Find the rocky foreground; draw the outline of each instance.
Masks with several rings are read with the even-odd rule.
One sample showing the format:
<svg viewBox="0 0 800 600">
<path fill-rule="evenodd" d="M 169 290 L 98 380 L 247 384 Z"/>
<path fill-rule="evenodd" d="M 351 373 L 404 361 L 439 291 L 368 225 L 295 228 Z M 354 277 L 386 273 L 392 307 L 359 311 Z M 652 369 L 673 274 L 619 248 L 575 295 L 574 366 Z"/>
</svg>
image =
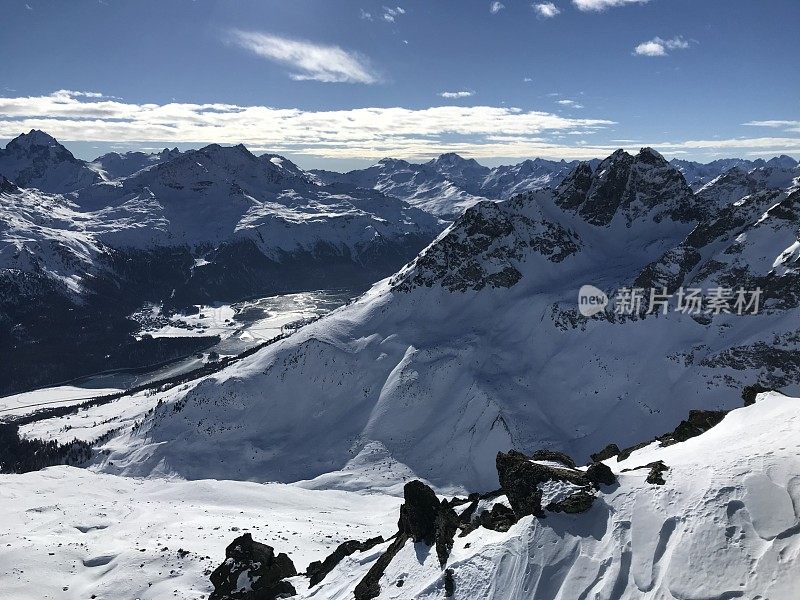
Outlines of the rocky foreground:
<svg viewBox="0 0 800 600">
<path fill-rule="evenodd" d="M 652 441 L 621 451 L 611 444 L 595 456 L 599 458 L 586 466 L 577 466 L 571 457 L 558 451 L 540 450 L 528 456 L 518 451 L 499 452 L 495 463 L 501 488 L 487 493 L 442 499 L 420 479 L 405 483 L 396 532 L 388 539 L 346 540 L 323 560 L 313 562 L 300 575 L 287 555 L 254 541 L 249 533 L 234 540 L 226 550 L 226 560 L 211 575 L 214 590 L 210 600 L 274 600 L 288 596 L 368 599 L 429 597 L 481 598 L 583 598 L 592 591 L 597 598 L 635 598 L 636 594 L 660 590 L 654 597 L 687 597 L 666 595 L 667 590 L 679 590 L 683 584 L 676 578 L 665 580 L 660 574 L 664 562 L 679 559 L 681 542 L 693 551 L 708 542 L 707 568 L 711 562 L 720 572 L 707 572 L 710 581 L 701 588 L 720 591 L 715 595 L 688 597 L 732 598 L 741 595 L 725 586 L 752 589 L 768 580 L 774 589 L 785 590 L 793 576 L 771 578 L 767 571 L 798 560 L 795 539 L 800 524 L 800 478 L 791 478 L 783 493 L 780 484 L 757 471 L 742 473 L 723 484 L 724 466 L 710 462 L 705 467 L 720 488 L 706 491 L 705 509 L 700 512 L 708 516 L 721 497 L 740 497 L 736 489 L 744 482 L 745 496 L 728 501 L 726 527 L 712 517 L 710 522 L 695 522 L 692 513 L 673 515 L 676 509 L 669 497 L 680 505 L 681 487 L 701 484 L 697 474 L 686 474 L 685 465 L 676 465 L 675 474 L 663 458 L 645 462 L 649 457 L 668 456 L 662 449 L 681 447 L 693 455 L 699 447 L 713 446 L 716 441 L 697 437 L 713 429 L 727 439 L 747 418 L 768 415 L 781 405 L 792 412 L 795 423 L 800 407 L 795 400 L 756 387 L 745 389 L 745 404 L 750 407 L 731 414 L 694 411 L 673 430 Z M 571 537 L 576 550 L 611 535 L 606 551 L 613 553 L 599 564 L 600 569 L 594 581 L 586 573 L 572 573 L 581 562 L 579 553 L 564 549 L 548 551 L 534 538 L 555 536 L 550 543 L 566 545 Z M 753 534 L 770 548 L 757 561 L 760 568 L 749 570 L 747 561 L 741 563 L 755 542 L 748 538 Z M 555 589 L 544 577 L 548 569 L 565 568 L 577 582 L 563 576 Z M 507 561 L 528 560 L 517 581 L 508 581 Z M 526 557 L 515 556 L 503 540 L 516 539 L 529 544 Z M 621 498 L 635 507 L 632 520 L 614 516 Z M 506 576 L 505 586 L 513 586 L 506 594 L 500 581 L 474 581 L 478 572 Z M 533 590 L 582 589 L 580 595 L 551 595 Z M 788 462 L 781 462 L 781 469 L 799 461 L 797 443 Z M 473 544 L 484 547 L 480 554 L 465 558 Z M 748 575 L 726 582 L 721 573 Z M 425 574 L 411 572 L 407 561 L 412 560 Z M 642 508 L 661 496 L 661 507 Z M 487 595 L 475 595 L 476 585 L 488 591 Z M 777 546 L 786 548 L 775 564 Z M 652 548 L 652 557 L 641 556 L 644 548 Z M 531 575 L 539 567 L 542 573 L 531 582 Z M 780 592 L 766 598 L 790 598 Z M 734 464 L 743 458 L 732 450 Z M 618 573 L 607 582 L 608 573 Z M 533 595 L 519 595 L 521 589 Z"/>
</svg>

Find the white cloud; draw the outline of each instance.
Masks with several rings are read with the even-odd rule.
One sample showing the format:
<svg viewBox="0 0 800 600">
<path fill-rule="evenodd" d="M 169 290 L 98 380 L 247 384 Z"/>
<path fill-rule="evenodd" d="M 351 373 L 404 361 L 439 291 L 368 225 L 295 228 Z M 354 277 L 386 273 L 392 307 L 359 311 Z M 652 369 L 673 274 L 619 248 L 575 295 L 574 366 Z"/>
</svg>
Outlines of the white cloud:
<svg viewBox="0 0 800 600">
<path fill-rule="evenodd" d="M 584 106 L 577 102 L 573 100 L 569 99 L 563 99 L 561 100 L 557 100 L 556 102 L 561 105 L 566 106 L 570 106 L 568 107 L 579 109 L 584 108 Z"/>
<path fill-rule="evenodd" d="M 529 77 L 524 77 L 523 80 L 524 83 L 529 83 L 533 81 L 533 79 Z"/>
<path fill-rule="evenodd" d="M 474 92 L 468 91 L 460 91 L 450 92 L 447 91 L 437 94 L 443 98 L 454 99 L 465 98 L 474 95 Z"/>
<path fill-rule="evenodd" d="M 491 14 L 496 14 L 498 13 L 505 8 L 505 5 L 498 1 L 495 1 L 490 4 L 490 8 L 489 9 Z"/>
<path fill-rule="evenodd" d="M 382 16 L 385 21 L 393 23 L 396 19 L 398 17 L 406 12 L 402 7 L 398 6 L 394 7 L 383 6 L 383 14 Z"/>
<path fill-rule="evenodd" d="M 371 13 L 362 9 L 360 11 L 360 18 L 363 20 L 367 20 L 372 21 L 373 17 Z"/>
<path fill-rule="evenodd" d="M 653 57 L 668 56 L 668 50 L 687 49 L 691 45 L 680 36 L 676 36 L 670 39 L 663 39 L 657 36 L 651 40 L 639 44 L 634 50 L 634 54 L 640 56 L 648 56 Z"/>
<path fill-rule="evenodd" d="M 225 144 L 243 143 L 254 150 L 283 152 L 333 158 L 425 157 L 448 151 L 468 153 L 475 156 L 531 157 L 602 156 L 606 151 L 562 146 L 546 139 L 558 133 L 578 130 L 592 132 L 614 125 L 613 121 L 602 119 L 575 119 L 540 111 L 524 111 L 518 108 L 483 106 L 441 106 L 419 109 L 397 107 L 318 111 L 224 104 L 154 103 L 140 104 L 62 94 L 44 96 L 0 98 L 0 138 L 10 138 L 34 128 L 44 130 L 61 140 L 74 141 L 133 143 L 174 143 L 202 145 L 213 142 Z M 490 136 L 514 137 L 514 141 L 495 141 Z"/>
<path fill-rule="evenodd" d="M 542 3 L 534 4 L 533 7 L 536 11 L 537 15 L 543 18 L 552 18 L 560 14 L 561 10 L 552 2 Z"/>
<path fill-rule="evenodd" d="M 788 132 L 793 132 L 800 133 L 800 121 L 794 120 L 764 120 L 760 121 L 751 121 L 743 124 L 746 126 L 751 126 L 775 128 L 783 129 Z"/>
<path fill-rule="evenodd" d="M 609 8 L 623 6 L 633 4 L 646 4 L 651 0 L 573 0 L 573 4 L 581 11 L 603 11 Z"/>
<path fill-rule="evenodd" d="M 355 53 L 347 51 L 337 46 L 325 46 L 298 39 L 292 39 L 264 33 L 233 30 L 231 33 L 232 41 L 241 47 L 263 58 L 292 67 L 290 78 L 297 80 L 312 80 L 324 82 L 340 82 L 372 84 L 378 82 L 379 78 L 371 69 L 366 59 Z"/>
<path fill-rule="evenodd" d="M 60 97 L 68 98 L 73 97 L 98 98 L 103 98 L 104 96 L 101 92 L 85 91 L 80 91 L 66 90 L 62 89 L 52 93 L 54 97 Z"/>
</svg>

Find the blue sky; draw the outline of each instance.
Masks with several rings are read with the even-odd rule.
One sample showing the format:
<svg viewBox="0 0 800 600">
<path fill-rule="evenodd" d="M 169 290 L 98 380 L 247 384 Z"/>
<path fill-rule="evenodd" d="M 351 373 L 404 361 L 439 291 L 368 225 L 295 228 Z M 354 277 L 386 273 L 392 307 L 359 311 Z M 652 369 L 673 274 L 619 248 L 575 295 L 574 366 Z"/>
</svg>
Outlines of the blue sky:
<svg viewBox="0 0 800 600">
<path fill-rule="evenodd" d="M 6 0 L 0 42 L 0 141 L 33 127 L 47 130 L 84 159 L 106 151 L 241 142 L 255 151 L 275 151 L 289 156 L 305 167 L 349 168 L 368 164 L 385 155 L 421 160 L 445 151 L 456 151 L 490 165 L 532 157 L 573 158 L 608 155 L 613 148 L 652 145 L 667 155 L 707 161 L 722 156 L 800 155 L 799 1 L 795 0 L 558 0 L 552 2 L 424 1 L 251 0 L 97 1 Z"/>
</svg>

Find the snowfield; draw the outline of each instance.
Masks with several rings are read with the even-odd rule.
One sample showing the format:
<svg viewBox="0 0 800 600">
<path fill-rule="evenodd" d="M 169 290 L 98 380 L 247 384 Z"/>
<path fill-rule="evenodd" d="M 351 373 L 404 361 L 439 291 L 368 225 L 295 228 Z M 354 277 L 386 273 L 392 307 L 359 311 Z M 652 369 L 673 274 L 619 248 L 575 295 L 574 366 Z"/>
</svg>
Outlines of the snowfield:
<svg viewBox="0 0 800 600">
<path fill-rule="evenodd" d="M 504 533 L 480 528 L 456 540 L 446 567 L 454 570 L 456 600 L 577 599 L 685 599 L 762 598 L 792 600 L 800 586 L 800 461 L 800 399 L 766 392 L 751 406 L 731 411 L 718 426 L 697 437 L 662 449 L 653 443 L 618 463 L 615 457 L 606 461 L 620 479 L 616 485 L 602 488 L 590 511 L 572 515 L 550 513 L 544 518 L 525 517 Z M 243 531 L 289 555 L 301 572 L 311 560 L 323 559 L 341 541 L 395 533 L 400 497 L 369 489 L 371 479 L 362 471 L 362 492 L 327 490 L 294 485 L 205 480 L 137 479 L 56 466 L 33 474 L 0 476 L 0 495 L 4 509 L 0 522 L 0 585 L 10 599 L 74 598 L 129 599 L 200 599 L 212 591 L 206 574 L 223 561 L 225 546 Z M 408 541 L 380 579 L 381 598 L 416 599 L 445 598 L 442 570 L 432 548 Z M 312 590 L 303 576 L 291 578 L 301 598 L 345 600 L 388 543 L 346 558 Z M 622 472 L 660 459 L 668 465 L 663 486 L 645 483 L 646 469 Z M 372 472 L 378 486 L 382 470 Z"/>
<path fill-rule="evenodd" d="M 143 480 L 94 473 L 71 467 L 56 467 L 20 476 L 0 475 L 0 501 L 4 510 L 0 516 L 0 587 L 4 599 L 24 600 L 65 599 L 83 600 L 92 597 L 110 600 L 158 600 L 169 598 L 200 600 L 207 597 L 212 589 L 207 572 L 224 560 L 224 548 L 240 533 L 250 531 L 255 538 L 287 552 L 302 570 L 311 561 L 323 558 L 345 539 L 390 535 L 401 499 L 380 494 L 363 495 L 336 491 L 309 491 L 294 486 L 223 481 L 199 481 Z"/>
</svg>

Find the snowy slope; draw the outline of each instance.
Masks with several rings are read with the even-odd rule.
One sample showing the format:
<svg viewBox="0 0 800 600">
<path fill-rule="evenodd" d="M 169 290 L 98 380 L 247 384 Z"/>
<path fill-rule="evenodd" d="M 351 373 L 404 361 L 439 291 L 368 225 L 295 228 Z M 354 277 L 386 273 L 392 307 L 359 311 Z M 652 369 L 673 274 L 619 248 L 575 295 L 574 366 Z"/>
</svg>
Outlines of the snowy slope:
<svg viewBox="0 0 800 600">
<path fill-rule="evenodd" d="M 622 461 L 606 459 L 619 482 L 600 488 L 591 509 L 581 514 L 546 513 L 543 518 L 524 516 L 506 532 L 479 528 L 463 536 L 457 535 L 444 569 L 432 547 L 407 540 L 380 579 L 380 599 L 422 600 L 445 597 L 443 570 L 452 569 L 455 600 L 501 600 L 598 598 L 604 600 L 743 598 L 794 600 L 800 581 L 796 567 L 800 559 L 800 441 L 800 399 L 772 392 L 759 395 L 753 405 L 731 411 L 720 423 L 698 437 L 664 448 L 653 442 Z M 390 472 L 378 461 L 362 474 L 360 492 L 327 490 L 318 485 L 257 484 L 222 480 L 135 479 L 67 467 L 55 467 L 23 475 L 0 475 L 0 496 L 6 509 L 0 517 L 0 586 L 9 597 L 21 600 L 47 598 L 122 598 L 199 600 L 212 590 L 207 574 L 224 560 L 224 546 L 244 532 L 288 555 L 301 573 L 312 560 L 322 560 L 344 540 L 364 540 L 380 534 L 386 539 L 396 532 L 400 497 L 369 489 Z M 388 546 L 387 542 L 345 558 L 314 588 L 303 575 L 290 578 L 301 599 L 352 600 L 355 587 Z M 661 460 L 667 465 L 662 486 L 646 482 L 647 464 Z M 481 501 L 482 510 L 505 500 Z M 411 480 L 415 474 L 406 470 L 401 478 Z M 327 483 L 339 481 L 331 473 Z"/>
<path fill-rule="evenodd" d="M 336 491 L 310 491 L 279 484 L 264 485 L 227 481 L 175 482 L 164 480 L 141 480 L 96 474 L 74 467 L 55 467 L 23 475 L 0 475 L 0 500 L 4 509 L 0 519 L 0 589 L 7 600 L 39 600 L 55 598 L 82 600 L 86 598 L 160 600 L 167 597 L 183 600 L 207 598 L 212 588 L 207 574 L 223 560 L 226 545 L 243 532 L 251 532 L 254 537 L 290 554 L 299 569 L 304 569 L 310 561 L 322 559 L 344 540 L 391 534 L 392 518 L 402 500 L 382 494 L 363 495 Z"/>
<path fill-rule="evenodd" d="M 489 490 L 497 485 L 492 455 L 499 449 L 553 446 L 583 459 L 612 440 L 623 446 L 665 430 L 693 408 L 731 408 L 743 386 L 758 381 L 775 386 L 792 386 L 797 380 L 797 298 L 793 293 L 797 212 L 791 212 L 798 195 L 789 196 L 765 221 L 760 203 L 717 219 L 690 190 L 679 173 L 651 149 L 632 156 L 618 151 L 593 170 L 586 164 L 557 189 L 534 192 L 504 203 L 483 202 L 471 209 L 397 276 L 380 283 L 356 302 L 299 331 L 296 335 L 184 390 L 172 392 L 136 432 L 123 431 L 110 448 L 115 471 L 138 475 L 164 471 L 190 478 L 233 477 L 242 479 L 296 481 L 341 469 L 371 443 L 381 443 L 388 455 L 437 485 Z M 678 272 L 678 282 L 721 282 L 737 276 L 740 263 L 754 265 L 743 281 L 764 287 L 763 310 L 759 315 L 692 315 L 680 313 L 621 318 L 610 312 L 589 319 L 576 315 L 577 288 L 589 282 L 608 292 Z M 752 230 L 752 244 L 744 243 L 739 234 Z M 781 339 L 782 352 L 770 350 Z"/>
<path fill-rule="evenodd" d="M 453 569 L 456 600 L 519 600 L 526 598 L 638 600 L 644 598 L 675 599 L 762 598 L 792 600 L 800 586 L 797 568 L 800 559 L 800 447 L 796 433 L 800 424 L 800 400 L 775 393 L 762 395 L 755 405 L 730 412 L 720 424 L 698 437 L 663 449 L 652 444 L 621 463 L 614 458 L 606 461 L 618 477 L 618 484 L 602 488 L 592 508 L 584 514 L 549 514 L 543 519 L 526 516 L 505 533 L 481 528 L 464 537 L 456 537 L 454 548 L 444 568 Z M 443 571 L 434 552 L 421 543 L 406 542 L 380 579 L 381 598 L 424 599 L 445 598 Z M 299 597 L 336 600 L 352 597 L 352 590 L 373 562 L 357 554 L 334 570 L 313 592 Z M 623 472 L 659 460 L 667 464 L 664 486 L 645 482 L 648 469 Z"/>
</svg>

